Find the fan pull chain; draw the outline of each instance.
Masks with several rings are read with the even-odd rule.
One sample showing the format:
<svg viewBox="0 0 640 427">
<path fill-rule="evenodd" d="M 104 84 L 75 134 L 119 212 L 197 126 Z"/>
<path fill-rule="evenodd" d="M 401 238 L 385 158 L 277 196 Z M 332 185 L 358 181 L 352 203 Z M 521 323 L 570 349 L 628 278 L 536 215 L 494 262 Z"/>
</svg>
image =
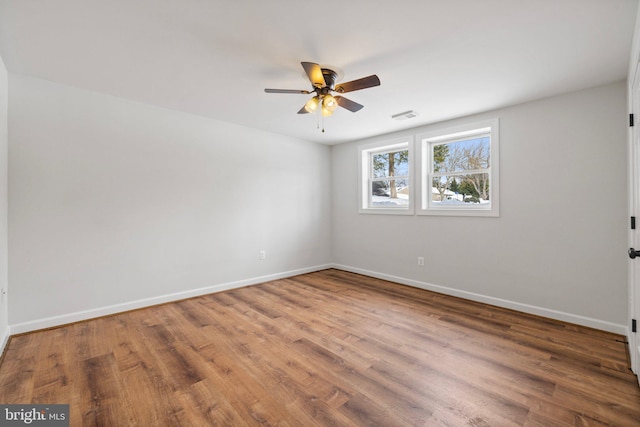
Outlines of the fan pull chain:
<svg viewBox="0 0 640 427">
<path fill-rule="evenodd" d="M 324 115 L 323 115 L 320 110 L 318 113 L 317 120 L 317 129 L 320 130 L 320 125 L 322 121 L 322 127 L 321 132 L 323 133 L 325 132 L 324 123 Z"/>
</svg>

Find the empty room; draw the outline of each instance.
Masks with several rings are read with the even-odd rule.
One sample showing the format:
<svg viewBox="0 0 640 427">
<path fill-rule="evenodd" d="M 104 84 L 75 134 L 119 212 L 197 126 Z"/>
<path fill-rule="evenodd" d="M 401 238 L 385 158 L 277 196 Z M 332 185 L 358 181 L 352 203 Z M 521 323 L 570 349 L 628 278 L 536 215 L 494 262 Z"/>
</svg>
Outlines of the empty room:
<svg viewBox="0 0 640 427">
<path fill-rule="evenodd" d="M 422 0 L 390 1 L 58 0 L 0 0 L 0 425 L 113 426 L 640 426 L 640 226 L 635 223 L 640 211 L 640 37 L 637 0 Z"/>
</svg>

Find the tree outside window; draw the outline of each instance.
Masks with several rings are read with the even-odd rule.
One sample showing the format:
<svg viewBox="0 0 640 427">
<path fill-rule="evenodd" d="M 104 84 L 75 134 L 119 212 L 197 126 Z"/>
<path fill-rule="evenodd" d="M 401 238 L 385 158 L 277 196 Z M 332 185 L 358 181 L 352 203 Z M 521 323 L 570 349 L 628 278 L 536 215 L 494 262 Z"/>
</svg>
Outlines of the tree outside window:
<svg viewBox="0 0 640 427">
<path fill-rule="evenodd" d="M 420 135 L 420 154 L 422 170 L 420 214 L 447 215 L 466 215 L 499 216 L 498 199 L 498 120 L 494 119 L 480 124 L 463 126 L 452 129 L 448 132 L 436 132 Z"/>
<path fill-rule="evenodd" d="M 490 203 L 489 178 L 488 172 L 490 165 L 490 136 L 485 135 L 479 137 L 432 145 L 433 155 L 432 154 L 433 164 L 432 183 L 434 191 L 432 191 L 432 202 L 436 203 L 440 202 L 453 204 L 457 202 L 464 203 Z"/>
<path fill-rule="evenodd" d="M 371 181 L 372 185 L 372 196 L 389 198 L 389 203 L 384 203 L 384 200 L 374 199 L 373 204 L 378 203 L 404 205 L 408 204 L 408 175 L 409 177 L 408 162 L 409 153 L 406 148 L 405 150 L 387 152 L 372 154 L 372 164 L 373 176 Z M 406 194 L 406 197 L 402 196 Z"/>
<path fill-rule="evenodd" d="M 361 192 L 361 212 L 378 213 L 398 213 L 403 214 L 412 213 L 410 179 L 411 148 L 409 141 L 404 141 L 369 145 L 360 148 L 362 181 Z"/>
</svg>

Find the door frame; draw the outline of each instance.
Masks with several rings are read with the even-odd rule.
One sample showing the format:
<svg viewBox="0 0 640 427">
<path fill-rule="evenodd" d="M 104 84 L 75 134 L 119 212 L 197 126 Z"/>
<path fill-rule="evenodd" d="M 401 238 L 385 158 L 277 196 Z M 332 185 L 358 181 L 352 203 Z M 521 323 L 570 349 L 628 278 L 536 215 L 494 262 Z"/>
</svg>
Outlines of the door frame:
<svg viewBox="0 0 640 427">
<path fill-rule="evenodd" d="M 629 126 L 628 139 L 628 202 L 629 218 L 634 217 L 639 219 L 640 207 L 640 122 L 640 114 L 635 118 L 636 112 L 640 113 L 640 66 L 636 64 L 629 87 L 629 105 L 630 113 L 634 115 L 634 124 Z M 633 319 L 640 317 L 640 260 L 628 259 L 628 314 L 627 339 L 629 346 L 631 369 L 637 376 L 640 372 L 640 338 L 637 333 L 632 332 L 631 326 Z M 640 221 L 637 221 L 636 229 L 628 228 L 628 242 L 629 246 L 640 250 Z M 640 385 L 640 376 L 638 380 Z"/>
</svg>

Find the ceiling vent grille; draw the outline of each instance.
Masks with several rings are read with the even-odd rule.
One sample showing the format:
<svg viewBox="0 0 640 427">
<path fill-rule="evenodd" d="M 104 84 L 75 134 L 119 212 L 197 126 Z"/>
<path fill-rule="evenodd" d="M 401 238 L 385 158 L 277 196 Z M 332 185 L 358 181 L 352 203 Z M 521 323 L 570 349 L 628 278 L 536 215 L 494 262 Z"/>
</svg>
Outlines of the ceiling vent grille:
<svg viewBox="0 0 640 427">
<path fill-rule="evenodd" d="M 405 120 L 407 119 L 416 117 L 418 115 L 417 112 L 413 111 L 414 110 L 410 110 L 405 112 L 404 112 L 393 115 L 392 114 L 392 119 L 399 120 Z"/>
</svg>

